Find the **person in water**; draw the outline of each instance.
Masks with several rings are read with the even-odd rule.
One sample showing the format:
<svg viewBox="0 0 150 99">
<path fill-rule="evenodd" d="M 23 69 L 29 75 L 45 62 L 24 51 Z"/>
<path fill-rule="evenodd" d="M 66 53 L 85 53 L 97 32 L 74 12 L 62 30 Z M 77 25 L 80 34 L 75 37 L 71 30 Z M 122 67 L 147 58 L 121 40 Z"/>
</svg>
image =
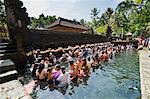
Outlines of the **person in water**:
<svg viewBox="0 0 150 99">
<path fill-rule="evenodd" d="M 82 61 L 82 69 L 84 73 L 84 75 L 82 76 L 87 76 L 89 71 L 89 68 L 88 68 L 86 59 L 84 58 Z"/>
<path fill-rule="evenodd" d="M 49 88 L 51 88 L 53 85 L 53 80 L 52 71 L 52 67 L 49 67 L 47 71 L 47 75 L 48 79 L 47 78 Z"/>
<path fill-rule="evenodd" d="M 75 80 L 76 81 L 78 77 L 79 72 L 77 64 L 73 63 L 75 62 L 73 61 L 68 62 L 70 63 L 70 72 L 69 70 L 71 80 Z"/>
<path fill-rule="evenodd" d="M 104 51 L 101 51 L 100 54 L 99 59 L 100 57 L 100 63 L 102 63 L 103 59 Z"/>
<path fill-rule="evenodd" d="M 61 70 L 62 72 L 57 79 L 56 79 L 58 83 L 58 87 L 62 88 L 63 87 L 67 86 L 68 82 L 68 77 L 70 76 L 66 73 L 65 68 L 65 66 L 62 66 Z"/>
<path fill-rule="evenodd" d="M 46 80 L 47 78 L 47 72 L 44 68 L 44 65 L 41 65 L 40 63 L 39 67 L 40 68 L 36 70 L 36 75 L 37 79 L 42 80 Z"/>
<path fill-rule="evenodd" d="M 57 79 L 62 72 L 59 64 L 56 64 L 55 69 L 53 69 L 52 74 L 54 81 L 56 85 L 58 84 Z"/>
<path fill-rule="evenodd" d="M 38 65 L 39 64 L 32 64 L 32 69 L 31 67 L 32 71 L 31 69 L 32 76 L 35 80 L 36 77 L 36 73 Z"/>
<path fill-rule="evenodd" d="M 103 59 L 105 63 L 106 62 L 108 61 L 108 55 L 106 50 L 103 55 Z"/>
</svg>

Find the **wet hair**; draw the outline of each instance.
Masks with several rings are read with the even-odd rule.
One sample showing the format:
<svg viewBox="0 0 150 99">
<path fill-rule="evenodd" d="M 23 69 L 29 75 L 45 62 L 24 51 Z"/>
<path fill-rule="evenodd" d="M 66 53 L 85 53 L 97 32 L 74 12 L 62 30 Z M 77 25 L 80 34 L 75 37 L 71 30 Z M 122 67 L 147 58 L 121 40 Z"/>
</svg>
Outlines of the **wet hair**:
<svg viewBox="0 0 150 99">
<path fill-rule="evenodd" d="M 57 63 L 55 67 L 59 70 L 61 69 L 60 65 L 58 64 Z"/>
<path fill-rule="evenodd" d="M 88 61 L 92 60 L 89 58 L 91 57 L 86 58 L 88 59 Z"/>
<path fill-rule="evenodd" d="M 83 59 L 83 61 L 84 61 L 82 66 L 86 66 L 87 62 L 86 59 Z"/>
<path fill-rule="evenodd" d="M 74 62 L 75 61 L 69 61 L 69 62 L 71 66 Z"/>
<path fill-rule="evenodd" d="M 102 51 L 102 54 L 104 54 L 104 51 Z"/>
<path fill-rule="evenodd" d="M 107 55 L 107 50 L 105 52 Z"/>
<path fill-rule="evenodd" d="M 61 69 L 61 70 L 64 75 L 65 71 L 65 66 L 62 66 Z"/>
<path fill-rule="evenodd" d="M 48 68 L 47 72 L 49 72 L 49 74 L 52 70 L 52 68 Z"/>
<path fill-rule="evenodd" d="M 48 67 L 52 67 L 52 65 L 50 64 L 48 64 Z"/>
<path fill-rule="evenodd" d="M 38 66 L 39 65 L 35 63 L 34 66 L 34 68 L 37 68 Z"/>
<path fill-rule="evenodd" d="M 40 63 L 38 71 L 40 75 L 43 69 L 44 69 L 44 65 L 42 63 L 41 65 Z"/>
</svg>

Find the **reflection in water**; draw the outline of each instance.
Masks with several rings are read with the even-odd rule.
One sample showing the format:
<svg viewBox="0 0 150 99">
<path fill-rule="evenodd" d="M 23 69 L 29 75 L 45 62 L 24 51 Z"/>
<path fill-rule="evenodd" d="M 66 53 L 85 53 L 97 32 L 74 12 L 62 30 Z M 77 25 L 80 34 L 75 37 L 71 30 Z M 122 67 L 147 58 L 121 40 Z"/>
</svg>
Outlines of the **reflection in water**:
<svg viewBox="0 0 150 99">
<path fill-rule="evenodd" d="M 46 99 L 135 99 L 139 97 L 140 97 L 140 90 L 139 73 L 139 69 L 138 56 L 136 52 L 132 51 L 133 52 L 127 51 L 117 55 L 117 56 L 110 61 L 106 63 L 102 63 L 101 65 L 97 66 L 91 68 L 90 73 L 90 74 L 82 79 L 76 79 L 76 80 L 69 83 L 66 87 L 62 88 L 58 88 L 55 86 L 53 86 L 53 89 L 49 89 L 46 82 L 37 82 L 37 85 L 34 90 L 32 94 L 31 94 L 33 98 Z M 134 86 L 138 88 L 138 90 L 133 90 L 129 88 L 130 86 Z M 31 81 L 31 77 L 30 77 L 26 75 L 26 78 L 29 82 L 29 78 Z"/>
</svg>

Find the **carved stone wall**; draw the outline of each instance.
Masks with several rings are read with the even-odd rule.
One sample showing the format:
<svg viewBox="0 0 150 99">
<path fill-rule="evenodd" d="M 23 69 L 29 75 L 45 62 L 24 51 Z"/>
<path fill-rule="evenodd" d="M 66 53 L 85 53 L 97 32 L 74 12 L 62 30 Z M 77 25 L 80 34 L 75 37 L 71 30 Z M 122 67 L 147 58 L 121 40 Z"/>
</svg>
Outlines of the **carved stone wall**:
<svg viewBox="0 0 150 99">
<path fill-rule="evenodd" d="M 46 30 L 31 30 L 31 31 L 26 34 L 28 34 L 27 37 L 25 44 L 27 44 L 24 46 L 31 46 L 35 48 L 40 48 L 45 49 L 51 47 L 55 48 L 53 47 L 64 46 L 73 45 L 80 44 L 91 43 L 102 42 L 107 41 L 106 37 L 105 37 L 98 35 L 87 34 L 79 33 L 62 32 Z"/>
<path fill-rule="evenodd" d="M 24 5 L 23 4 L 22 1 L 18 0 L 4 0 L 6 13 L 7 18 L 7 22 L 9 34 L 11 42 L 15 47 L 16 45 L 17 51 L 17 58 L 15 58 L 15 61 L 16 65 L 24 65 L 25 63 L 25 53 L 23 48 L 24 38 L 26 38 L 26 34 L 23 33 L 28 32 L 27 25 L 29 24 L 29 20 L 28 15 L 26 12 L 26 8 L 22 6 Z"/>
</svg>

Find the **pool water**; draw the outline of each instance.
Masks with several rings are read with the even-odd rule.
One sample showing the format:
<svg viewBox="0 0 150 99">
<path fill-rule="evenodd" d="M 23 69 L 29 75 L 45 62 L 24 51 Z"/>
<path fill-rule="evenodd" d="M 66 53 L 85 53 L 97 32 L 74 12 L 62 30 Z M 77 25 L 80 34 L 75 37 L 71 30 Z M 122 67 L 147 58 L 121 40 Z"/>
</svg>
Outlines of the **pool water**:
<svg viewBox="0 0 150 99">
<path fill-rule="evenodd" d="M 117 55 L 110 61 L 106 63 L 101 64 L 101 66 L 96 68 L 91 68 L 90 76 L 83 78 L 85 79 L 80 80 L 76 83 L 70 83 L 66 89 L 67 90 L 63 93 L 57 90 L 49 91 L 51 90 L 47 87 L 43 88 L 45 89 L 40 89 L 39 86 L 35 88 L 35 89 L 32 94 L 31 94 L 33 98 L 46 99 L 140 99 L 140 81 L 138 55 L 138 53 L 134 51 L 130 50 L 131 51 L 127 51 L 120 53 Z M 129 86 L 133 86 L 136 88 L 134 89 L 129 89 Z M 31 78 L 27 76 L 27 80 L 31 79 Z"/>
</svg>

